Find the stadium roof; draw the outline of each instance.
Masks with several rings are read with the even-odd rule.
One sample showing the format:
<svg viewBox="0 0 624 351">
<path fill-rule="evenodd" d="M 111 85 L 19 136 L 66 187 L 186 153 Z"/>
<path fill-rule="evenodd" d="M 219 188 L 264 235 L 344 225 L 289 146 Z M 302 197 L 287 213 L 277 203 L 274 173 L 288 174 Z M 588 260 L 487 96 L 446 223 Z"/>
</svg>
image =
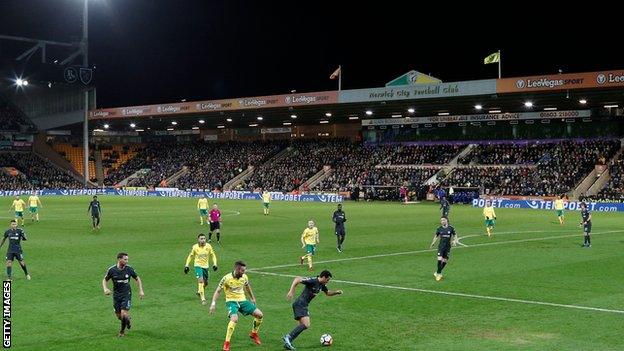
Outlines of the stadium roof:
<svg viewBox="0 0 624 351">
<path fill-rule="evenodd" d="M 91 110 L 92 128 L 99 128 L 105 123 L 116 129 L 125 129 L 133 122 L 143 128 L 159 129 L 172 126 L 172 122 L 176 122 L 175 129 L 190 129 L 194 127 L 213 129 L 223 125 L 229 128 L 244 128 L 256 123 L 260 127 L 278 127 L 287 123 L 305 125 L 321 123 L 360 123 L 361 119 L 428 116 L 487 113 L 491 111 L 511 112 L 592 109 L 615 105 L 624 106 L 624 70 L 510 78 L 404 86 L 393 86 L 378 88 L 291 94 L 207 101 L 199 101 Z M 533 106 L 527 107 L 525 102 L 530 102 Z"/>
</svg>

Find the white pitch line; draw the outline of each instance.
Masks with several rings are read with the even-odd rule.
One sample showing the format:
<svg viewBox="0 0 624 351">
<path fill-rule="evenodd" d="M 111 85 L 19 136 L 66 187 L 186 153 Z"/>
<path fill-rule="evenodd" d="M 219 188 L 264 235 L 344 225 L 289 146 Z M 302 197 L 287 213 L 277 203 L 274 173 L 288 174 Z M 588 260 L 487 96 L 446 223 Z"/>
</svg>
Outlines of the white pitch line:
<svg viewBox="0 0 624 351">
<path fill-rule="evenodd" d="M 506 302 L 512 302 L 526 304 L 573 309 L 622 314 L 624 314 L 624 310 L 619 310 L 602 308 L 576 305 L 554 303 L 548 302 L 510 298 L 492 296 L 453 292 L 426 289 L 376 284 L 360 282 L 332 279 L 333 282 L 355 285 L 382 288 L 409 291 L 450 296 L 478 299 L 499 301 Z M 296 277 L 295 275 L 283 274 L 259 271 L 254 271 L 254 273 L 276 276 L 293 278 Z"/>
<path fill-rule="evenodd" d="M 515 240 L 510 240 L 498 242 L 491 242 L 457 247 L 454 249 L 480 247 L 498 245 L 503 245 L 517 243 L 539 241 L 549 240 L 573 237 L 581 237 L 581 234 L 570 234 L 566 235 L 552 236 L 545 237 Z M 337 259 L 314 262 L 318 264 L 340 262 L 376 258 L 396 256 L 414 254 L 426 252 L 433 252 L 438 249 L 425 249 L 420 250 L 381 254 Z M 256 271 L 270 269 L 293 267 L 299 266 L 300 264 L 295 263 L 293 264 L 289 264 L 270 266 L 253 269 L 249 269 L 249 271 Z M 624 230 L 616 230 L 610 231 L 596 233 L 592 233 L 592 235 L 597 235 L 624 232 Z"/>
</svg>

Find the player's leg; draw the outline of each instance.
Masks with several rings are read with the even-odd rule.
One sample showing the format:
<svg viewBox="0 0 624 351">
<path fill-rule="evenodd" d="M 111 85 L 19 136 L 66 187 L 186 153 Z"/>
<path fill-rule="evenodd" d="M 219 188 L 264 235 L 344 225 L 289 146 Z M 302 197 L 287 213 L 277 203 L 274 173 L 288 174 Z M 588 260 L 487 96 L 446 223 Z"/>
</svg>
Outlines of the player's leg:
<svg viewBox="0 0 624 351">
<path fill-rule="evenodd" d="M 346 232 L 345 234 L 344 229 L 341 233 L 340 238 L 340 252 L 342 252 L 344 248 L 343 249 L 344 240 L 345 242 L 345 238 Z"/>
<path fill-rule="evenodd" d="M 306 245 L 307 247 L 307 257 L 308 267 L 311 272 L 313 269 L 313 256 L 315 252 L 315 246 L 313 245 Z"/>
<path fill-rule="evenodd" d="M 100 229 L 100 217 L 98 214 L 96 221 L 96 228 L 99 229 Z"/>
<path fill-rule="evenodd" d="M 95 229 L 96 227 L 96 216 L 92 215 L 92 228 Z"/>
<path fill-rule="evenodd" d="M 254 305 L 254 309 L 252 313 L 251 313 L 254 318 L 252 328 L 250 335 L 250 337 L 254 342 L 255 343 L 259 345 L 261 344 L 261 340 L 259 338 L 258 333 L 261 323 L 262 325 L 263 319 L 263 314 L 261 310 L 255 307 L 255 305 Z M 253 305 L 249 301 L 248 303 L 252 305 Z"/>
<path fill-rule="evenodd" d="M 206 305 L 205 292 L 205 287 L 207 283 L 207 274 L 208 276 L 207 270 L 197 266 L 195 266 L 195 271 L 198 284 L 198 289 L 197 293 L 201 300 L 202 305 Z"/>
<path fill-rule="evenodd" d="M 304 316 L 299 317 L 299 322 L 295 328 L 292 329 L 290 333 L 286 335 L 284 339 L 288 338 L 289 343 L 292 343 L 302 332 L 310 327 L 310 319 L 308 315 Z M 285 342 L 286 344 L 286 340 L 284 340 Z"/>
<path fill-rule="evenodd" d="M 220 223 L 218 222 L 216 222 L 215 227 L 216 227 L 215 231 L 217 239 L 217 243 L 220 243 Z"/>
<path fill-rule="evenodd" d="M 336 243 L 337 241 L 336 247 L 339 252 L 341 252 L 340 244 L 341 242 L 339 231 L 336 231 Z"/>
<path fill-rule="evenodd" d="M 27 280 L 30 280 L 31 278 L 28 272 L 25 261 L 24 261 L 22 256 L 20 253 L 18 260 L 19 263 L 25 275 Z"/>
<path fill-rule="evenodd" d="M 11 253 L 10 252 L 7 256 L 6 265 L 7 279 L 10 281 L 12 278 L 12 268 L 13 258 Z"/>
<path fill-rule="evenodd" d="M 224 351 L 229 351 L 230 347 L 230 341 L 236 327 L 238 320 L 238 303 L 231 301 L 226 303 L 229 313 L 229 320 L 226 333 L 226 336 L 223 348 Z"/>
<path fill-rule="evenodd" d="M 121 337 L 125 336 L 125 331 L 129 324 L 129 315 L 127 310 L 121 309 L 120 313 L 121 327 L 119 334 L 120 338 Z"/>
</svg>

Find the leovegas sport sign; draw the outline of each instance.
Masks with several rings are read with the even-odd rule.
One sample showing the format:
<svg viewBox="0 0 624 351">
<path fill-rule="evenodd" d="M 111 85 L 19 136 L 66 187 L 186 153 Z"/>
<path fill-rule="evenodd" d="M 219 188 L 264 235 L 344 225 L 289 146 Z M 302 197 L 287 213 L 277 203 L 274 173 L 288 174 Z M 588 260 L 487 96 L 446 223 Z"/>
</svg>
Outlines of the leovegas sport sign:
<svg viewBox="0 0 624 351">
<path fill-rule="evenodd" d="M 189 114 L 216 111 L 225 111 L 251 109 L 313 105 L 334 104 L 338 102 L 338 91 L 328 91 L 326 92 L 301 93 L 278 95 L 217 100 L 151 105 L 111 108 L 94 110 L 90 111 L 90 119 L 109 119 L 148 116 L 155 116 Z"/>
<path fill-rule="evenodd" d="M 546 91 L 599 88 L 624 87 L 624 70 L 617 71 L 604 71 L 550 75 L 523 77 L 501 79 L 497 80 L 496 87 L 497 93 L 515 93 L 537 91 Z"/>
</svg>

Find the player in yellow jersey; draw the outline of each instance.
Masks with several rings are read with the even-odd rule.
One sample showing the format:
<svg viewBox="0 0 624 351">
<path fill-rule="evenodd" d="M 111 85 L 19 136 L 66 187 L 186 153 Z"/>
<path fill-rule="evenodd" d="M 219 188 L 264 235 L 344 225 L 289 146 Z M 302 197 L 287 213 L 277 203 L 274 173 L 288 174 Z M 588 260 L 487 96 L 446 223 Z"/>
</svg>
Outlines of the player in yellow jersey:
<svg viewBox="0 0 624 351">
<path fill-rule="evenodd" d="M 214 313 L 216 309 L 216 301 L 219 297 L 222 290 L 225 291 L 226 308 L 228 309 L 228 315 L 229 319 L 223 350 L 230 351 L 230 341 L 237 323 L 239 312 L 245 315 L 253 315 L 254 319 L 253 326 L 249 337 L 258 345 L 262 344 L 257 333 L 263 320 L 263 314 L 261 310 L 256 307 L 256 299 L 251 288 L 248 276 L 245 274 L 246 270 L 246 264 L 241 261 L 236 261 L 233 272 L 226 275 L 222 278 L 213 296 L 210 308 L 210 314 Z M 249 295 L 249 300 L 246 299 L 245 291 Z"/>
<path fill-rule="evenodd" d="M 24 225 L 24 219 L 23 214 L 24 208 L 26 204 L 22 199 L 21 200 L 19 195 L 17 195 L 11 206 L 11 209 L 14 209 L 15 213 L 15 219 L 18 224 L 19 224 L 19 220 L 21 217 L 22 225 L 23 227 Z"/>
<path fill-rule="evenodd" d="M 36 191 L 33 191 L 31 195 L 28 199 L 29 206 L 29 210 L 31 214 L 31 221 L 33 221 L 36 219 L 37 222 L 39 222 L 39 217 L 38 208 L 42 207 L 41 201 L 37 195 Z"/>
<path fill-rule="evenodd" d="M 560 195 L 559 198 L 554 201 L 554 207 L 556 211 L 557 216 L 560 223 L 560 225 L 564 225 L 564 195 Z"/>
<path fill-rule="evenodd" d="M 271 198 L 271 197 L 270 193 L 266 190 L 264 190 L 261 196 L 262 198 L 263 207 L 263 211 L 264 215 L 269 215 L 269 209 Z"/>
<path fill-rule="evenodd" d="M 207 224 L 209 222 L 208 217 L 208 200 L 205 195 L 202 195 L 197 204 L 197 208 L 199 212 L 200 216 L 200 225 L 204 225 L 204 218 Z"/>
<path fill-rule="evenodd" d="M 301 238 L 302 248 L 305 248 L 306 254 L 300 257 L 300 263 L 302 266 L 304 261 L 307 257 L 309 271 L 313 271 L 313 264 L 312 259 L 315 253 L 316 245 L 320 242 L 318 229 L 315 226 L 314 221 L 310 220 L 308 223 L 308 227 L 304 229 Z"/>
<path fill-rule="evenodd" d="M 489 200 L 487 200 L 485 204 L 485 206 L 483 210 L 483 214 L 485 218 L 485 224 L 488 237 L 491 237 L 496 218 L 496 214 L 495 213 L 494 208 Z"/>
<path fill-rule="evenodd" d="M 200 297 L 202 305 L 206 305 L 205 290 L 209 277 L 210 260 L 212 260 L 212 267 L 213 271 L 217 271 L 217 257 L 211 245 L 206 242 L 206 236 L 202 233 L 200 233 L 197 238 L 198 243 L 193 246 L 190 253 L 187 257 L 184 269 L 184 273 L 187 275 L 190 269 L 189 264 L 194 257 L 194 269 L 198 284 L 198 288 L 197 295 Z"/>
</svg>

